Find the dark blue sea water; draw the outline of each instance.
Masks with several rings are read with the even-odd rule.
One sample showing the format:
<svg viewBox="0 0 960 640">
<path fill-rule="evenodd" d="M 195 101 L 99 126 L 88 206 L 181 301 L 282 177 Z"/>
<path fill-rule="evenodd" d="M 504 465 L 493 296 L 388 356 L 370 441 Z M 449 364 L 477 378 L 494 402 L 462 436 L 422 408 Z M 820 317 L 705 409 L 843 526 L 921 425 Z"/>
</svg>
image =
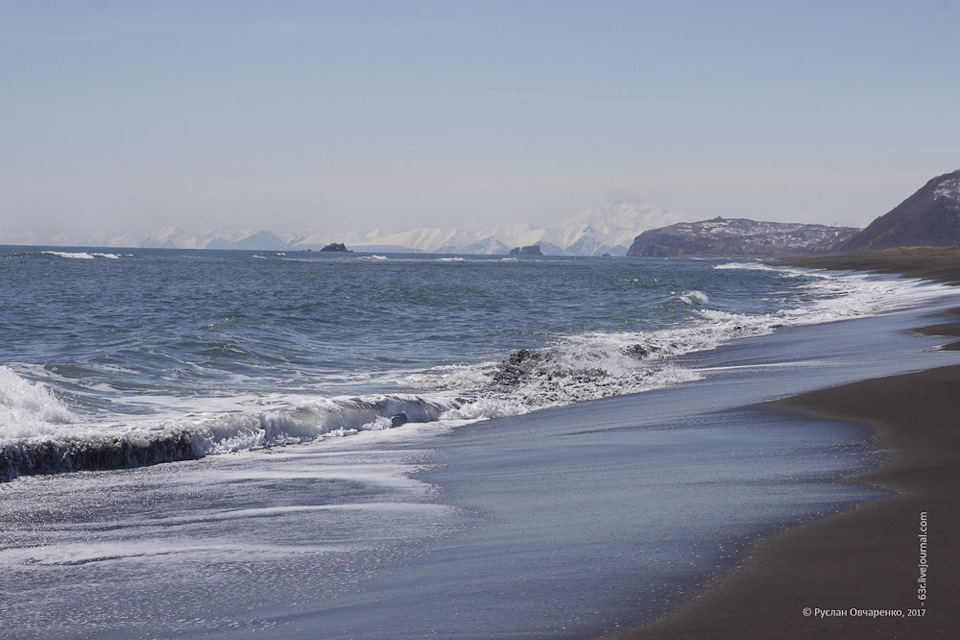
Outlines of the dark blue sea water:
<svg viewBox="0 0 960 640">
<path fill-rule="evenodd" d="M 4 446 L 24 448 L 22 461 L 2 470 L 6 478 L 25 472 L 112 465 L 124 460 L 88 460 L 68 451 L 70 443 L 94 447 L 102 437 L 123 438 L 140 446 L 137 462 L 204 455 L 421 421 L 471 419 L 526 413 L 532 409 L 667 386 L 698 377 L 675 362 L 677 356 L 713 348 L 731 339 L 769 333 L 779 326 L 824 322 L 909 305 L 925 289 L 855 276 L 833 276 L 716 260 L 390 256 L 342 254 L 143 250 L 65 250 L 10 247 L 0 251 L 0 432 Z M 29 447 L 38 439 L 57 444 L 65 455 L 31 461 Z M 151 440 L 178 435 L 177 445 L 150 450 Z"/>
<path fill-rule="evenodd" d="M 574 637 L 650 616 L 689 584 L 733 563 L 749 536 L 871 496 L 864 488 L 830 482 L 831 477 L 871 463 L 862 430 L 770 414 L 751 405 L 803 389 L 930 365 L 954 356 L 932 350 L 936 340 L 907 334 L 921 311 L 954 302 L 954 289 L 910 280 L 772 267 L 754 261 L 338 254 L 0 247 L 0 553 L 0 638 L 239 637 L 315 638 Z"/>
</svg>

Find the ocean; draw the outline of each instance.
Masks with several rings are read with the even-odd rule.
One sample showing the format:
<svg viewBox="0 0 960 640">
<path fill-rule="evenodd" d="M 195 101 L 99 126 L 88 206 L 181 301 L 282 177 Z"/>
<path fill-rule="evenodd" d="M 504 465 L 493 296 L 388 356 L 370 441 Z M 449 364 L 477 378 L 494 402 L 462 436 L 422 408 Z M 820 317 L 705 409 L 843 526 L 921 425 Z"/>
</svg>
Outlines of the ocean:
<svg viewBox="0 0 960 640">
<path fill-rule="evenodd" d="M 908 333 L 957 300 L 955 288 L 907 279 L 772 266 L 753 260 L 396 255 L 237 251 L 0 247 L 0 638 L 576 638 L 641 621 L 681 598 L 708 577 L 735 565 L 749 541 L 772 530 L 880 495 L 867 487 L 834 480 L 876 462 L 864 427 L 778 413 L 764 402 L 812 388 L 960 361 L 960 354 L 935 349 L 945 339 Z"/>
</svg>

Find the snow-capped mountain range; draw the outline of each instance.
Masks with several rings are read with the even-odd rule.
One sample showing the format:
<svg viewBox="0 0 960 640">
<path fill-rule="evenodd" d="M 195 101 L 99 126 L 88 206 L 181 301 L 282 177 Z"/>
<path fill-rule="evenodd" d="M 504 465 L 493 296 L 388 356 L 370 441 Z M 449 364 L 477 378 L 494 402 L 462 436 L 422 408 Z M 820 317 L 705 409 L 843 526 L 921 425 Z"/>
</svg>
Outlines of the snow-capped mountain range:
<svg viewBox="0 0 960 640">
<path fill-rule="evenodd" d="M 683 221 L 690 218 L 645 204 L 618 202 L 585 210 L 551 227 L 534 227 L 527 223 L 493 227 L 477 231 L 463 227 L 423 228 L 405 231 L 378 229 L 364 233 L 360 232 L 335 233 L 311 231 L 299 233 L 280 233 L 258 230 L 235 231 L 223 227 L 195 233 L 171 226 L 146 234 L 99 234 L 83 237 L 72 237 L 65 234 L 5 233 L 0 229 L 1 244 L 199 249 L 316 250 L 334 242 L 342 243 L 354 251 L 477 254 L 507 254 L 514 247 L 539 245 L 544 255 L 625 255 L 635 237 L 643 231 Z"/>
</svg>

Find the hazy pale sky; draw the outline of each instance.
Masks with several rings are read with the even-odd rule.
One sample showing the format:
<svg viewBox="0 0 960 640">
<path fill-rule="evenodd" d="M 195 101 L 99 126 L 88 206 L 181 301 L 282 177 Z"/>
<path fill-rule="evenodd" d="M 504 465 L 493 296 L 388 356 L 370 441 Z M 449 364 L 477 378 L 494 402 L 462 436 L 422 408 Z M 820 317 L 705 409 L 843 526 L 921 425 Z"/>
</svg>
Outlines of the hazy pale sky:
<svg viewBox="0 0 960 640">
<path fill-rule="evenodd" d="M 0 0 L 0 231 L 142 231 L 172 224 L 193 230 L 221 226 L 340 231 L 461 225 L 473 228 L 517 222 L 551 224 L 590 206 L 625 198 L 701 218 L 717 216 L 862 225 L 893 207 L 933 176 L 960 168 L 960 37 L 960 1 L 695 2 L 430 1 Z"/>
</svg>

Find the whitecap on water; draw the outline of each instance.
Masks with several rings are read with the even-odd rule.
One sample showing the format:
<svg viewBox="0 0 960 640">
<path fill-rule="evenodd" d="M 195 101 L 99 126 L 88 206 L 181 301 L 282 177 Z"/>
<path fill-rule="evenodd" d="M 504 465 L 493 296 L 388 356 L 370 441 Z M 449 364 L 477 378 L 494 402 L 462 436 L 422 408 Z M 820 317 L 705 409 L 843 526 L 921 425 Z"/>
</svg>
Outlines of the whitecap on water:
<svg viewBox="0 0 960 640">
<path fill-rule="evenodd" d="M 679 301 L 689 305 L 703 305 L 709 303 L 709 297 L 701 291 L 697 290 L 692 290 L 680 294 L 675 298 Z"/>
<path fill-rule="evenodd" d="M 67 424 L 75 420 L 74 413 L 52 393 L 49 388 L 39 382 L 31 382 L 21 377 L 10 368 L 0 365 L 0 441 L 29 437 L 57 432 L 61 425 Z"/>
</svg>

